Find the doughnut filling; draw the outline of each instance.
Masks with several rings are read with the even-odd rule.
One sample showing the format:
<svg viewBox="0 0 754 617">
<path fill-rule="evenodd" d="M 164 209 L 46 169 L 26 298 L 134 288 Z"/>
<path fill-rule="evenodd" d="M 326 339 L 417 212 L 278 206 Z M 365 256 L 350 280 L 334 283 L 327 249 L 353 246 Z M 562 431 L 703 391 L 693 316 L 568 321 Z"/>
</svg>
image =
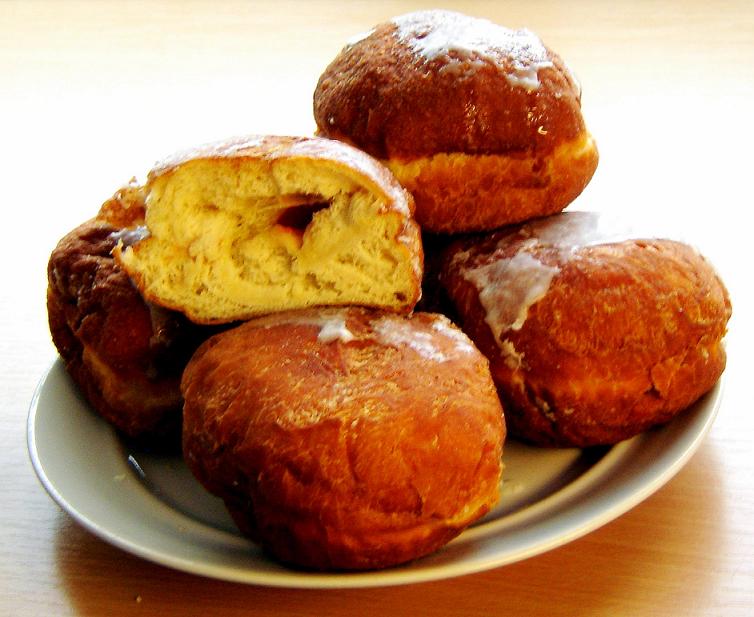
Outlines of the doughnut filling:
<svg viewBox="0 0 754 617">
<path fill-rule="evenodd" d="M 376 26 L 373 31 L 349 43 L 322 74 L 314 94 L 314 112 L 319 134 L 352 143 L 383 161 L 415 198 L 417 220 L 426 231 L 449 233 L 490 229 L 561 210 L 585 188 L 596 168 L 598 157 L 596 145 L 586 129 L 581 113 L 581 88 L 563 61 L 529 30 L 511 30 L 485 20 L 447 11 L 431 10 L 407 14 Z"/>
<path fill-rule="evenodd" d="M 728 293 L 714 269 L 692 246 L 666 239 L 642 239 L 621 227 L 611 227 L 608 219 L 593 213 L 571 212 L 541 219 L 486 236 L 458 242 L 447 251 L 440 278 L 459 314 L 464 330 L 491 361 L 491 370 L 504 405 L 511 433 L 534 444 L 583 447 L 616 442 L 668 421 L 713 387 L 725 367 L 725 352 L 722 342 L 731 310 Z"/>
<path fill-rule="evenodd" d="M 130 247 L 119 247 L 115 256 L 147 297 L 184 313 L 194 321 L 207 323 L 228 322 L 275 311 L 317 305 L 367 305 L 407 312 L 418 300 L 423 258 L 417 226 L 411 216 L 413 202 L 391 175 L 368 156 L 342 143 L 321 139 L 267 137 L 218 144 L 168 160 L 151 173 L 147 188 L 146 238 Z"/>
</svg>

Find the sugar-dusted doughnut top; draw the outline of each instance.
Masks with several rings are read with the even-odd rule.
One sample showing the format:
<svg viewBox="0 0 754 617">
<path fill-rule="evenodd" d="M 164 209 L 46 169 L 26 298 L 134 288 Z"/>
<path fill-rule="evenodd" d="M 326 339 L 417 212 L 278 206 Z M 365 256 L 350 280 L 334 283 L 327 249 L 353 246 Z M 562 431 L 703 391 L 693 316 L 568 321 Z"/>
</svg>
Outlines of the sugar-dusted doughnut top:
<svg viewBox="0 0 754 617">
<path fill-rule="evenodd" d="M 546 153 L 562 142 L 573 139 L 585 130 L 580 109 L 580 87 L 562 60 L 528 29 L 512 30 L 485 20 L 450 11 L 430 10 L 406 14 L 376 26 L 372 31 L 349 42 L 321 76 L 314 97 L 314 114 L 321 134 L 354 143 L 376 157 L 408 160 L 441 152 L 462 152 L 470 154 L 494 154 L 540 150 Z"/>
</svg>

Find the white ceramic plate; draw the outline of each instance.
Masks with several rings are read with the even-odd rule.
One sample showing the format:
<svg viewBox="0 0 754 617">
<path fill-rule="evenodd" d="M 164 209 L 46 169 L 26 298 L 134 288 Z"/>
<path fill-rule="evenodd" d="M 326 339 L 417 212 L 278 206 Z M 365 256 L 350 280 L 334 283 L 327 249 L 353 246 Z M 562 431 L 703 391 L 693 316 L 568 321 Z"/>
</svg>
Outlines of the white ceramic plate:
<svg viewBox="0 0 754 617">
<path fill-rule="evenodd" d="M 515 442 L 506 443 L 506 467 L 500 506 L 437 553 L 405 566 L 365 573 L 310 573 L 290 570 L 272 561 L 236 531 L 221 502 L 201 489 L 178 456 L 157 456 L 129 449 L 81 398 L 58 359 L 42 379 L 32 401 L 28 423 L 28 448 L 38 478 L 55 501 L 85 528 L 114 545 L 154 562 L 197 574 L 243 583 L 304 588 L 335 588 L 392 585 L 440 579 L 493 568 L 538 554 L 573 540 L 614 519 L 650 495 L 671 478 L 694 453 L 714 420 L 721 398 L 721 384 L 669 425 L 609 448 L 586 450 L 551 450 L 528 447 Z"/>
</svg>

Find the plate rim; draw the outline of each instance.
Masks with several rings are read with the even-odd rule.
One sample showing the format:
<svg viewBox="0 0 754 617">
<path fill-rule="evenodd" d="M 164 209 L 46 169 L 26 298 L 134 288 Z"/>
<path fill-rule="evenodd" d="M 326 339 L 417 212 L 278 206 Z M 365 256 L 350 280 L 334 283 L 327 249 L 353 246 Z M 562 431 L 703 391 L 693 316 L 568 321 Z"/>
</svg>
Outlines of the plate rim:
<svg viewBox="0 0 754 617">
<path fill-rule="evenodd" d="M 537 516 L 529 532 L 542 528 L 540 540 L 527 543 L 517 550 L 480 556 L 466 561 L 432 564 L 432 555 L 408 565 L 376 571 L 323 573 L 298 571 L 280 566 L 279 570 L 251 570 L 210 562 L 189 559 L 150 547 L 132 537 L 124 537 L 81 512 L 50 478 L 38 449 L 36 420 L 39 416 L 40 401 L 47 385 L 59 374 L 66 378 L 68 388 L 76 391 L 82 405 L 86 405 L 66 371 L 60 358 L 56 358 L 43 373 L 32 396 L 27 417 L 27 447 L 32 466 L 40 483 L 57 505 L 83 527 L 101 539 L 125 551 L 158 564 L 189 573 L 232 582 L 273 587 L 308 589 L 336 589 L 377 587 L 410 584 L 447 579 L 488 570 L 533 557 L 578 539 L 614 520 L 648 498 L 676 475 L 696 452 L 713 424 L 721 406 L 724 389 L 724 374 L 710 391 L 701 397 L 683 416 L 694 415 L 685 423 L 692 428 L 680 429 L 683 439 L 677 438 L 672 442 L 681 447 L 680 452 L 671 456 L 667 454 L 647 467 L 645 481 L 634 480 L 635 487 L 628 486 L 627 494 L 619 495 L 625 483 L 619 481 L 611 487 L 609 473 L 602 473 L 590 483 L 579 477 L 574 482 L 581 482 L 585 499 L 579 499 L 579 491 L 565 499 L 565 503 L 556 504 L 555 516 L 549 516 L 546 509 Z M 502 532 L 494 526 L 516 529 L 527 523 L 527 516 L 517 523 L 509 521 L 529 508 L 525 508 L 491 522 L 487 529 L 472 528 L 452 541 L 449 546 L 465 542 L 482 543 L 498 536 Z M 227 532 L 189 519 L 181 513 L 176 514 L 187 519 L 183 524 L 194 525 L 205 533 L 209 530 L 223 537 L 223 541 L 242 547 L 253 546 L 250 541 Z M 551 527 L 558 517 L 573 515 L 574 508 L 595 511 L 575 518 L 558 534 Z M 646 433 L 613 447 L 605 456 L 628 449 L 640 438 L 647 439 Z M 680 416 L 656 431 L 662 432 L 677 424 Z M 113 442 L 120 444 L 114 431 L 110 429 Z M 606 482 L 610 491 L 599 490 Z M 615 493 L 619 494 L 614 501 L 609 498 Z"/>
</svg>

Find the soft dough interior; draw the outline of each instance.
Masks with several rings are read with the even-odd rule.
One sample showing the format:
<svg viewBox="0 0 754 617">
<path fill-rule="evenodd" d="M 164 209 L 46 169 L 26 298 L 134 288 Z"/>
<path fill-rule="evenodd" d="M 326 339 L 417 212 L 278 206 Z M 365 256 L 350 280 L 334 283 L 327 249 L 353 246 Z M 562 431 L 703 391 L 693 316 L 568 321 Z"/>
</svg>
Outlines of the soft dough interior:
<svg viewBox="0 0 754 617">
<path fill-rule="evenodd" d="M 240 319 L 278 310 L 325 304 L 358 304 L 399 309 L 415 301 L 415 257 L 400 237 L 406 225 L 406 217 L 387 206 L 384 194 L 369 190 L 335 168 L 307 160 L 264 161 L 260 160 L 200 159 L 186 163 L 152 181 L 147 199 L 146 225 L 150 236 L 121 253 L 120 260 L 148 297 L 182 311 L 197 321 L 214 322 Z"/>
</svg>

